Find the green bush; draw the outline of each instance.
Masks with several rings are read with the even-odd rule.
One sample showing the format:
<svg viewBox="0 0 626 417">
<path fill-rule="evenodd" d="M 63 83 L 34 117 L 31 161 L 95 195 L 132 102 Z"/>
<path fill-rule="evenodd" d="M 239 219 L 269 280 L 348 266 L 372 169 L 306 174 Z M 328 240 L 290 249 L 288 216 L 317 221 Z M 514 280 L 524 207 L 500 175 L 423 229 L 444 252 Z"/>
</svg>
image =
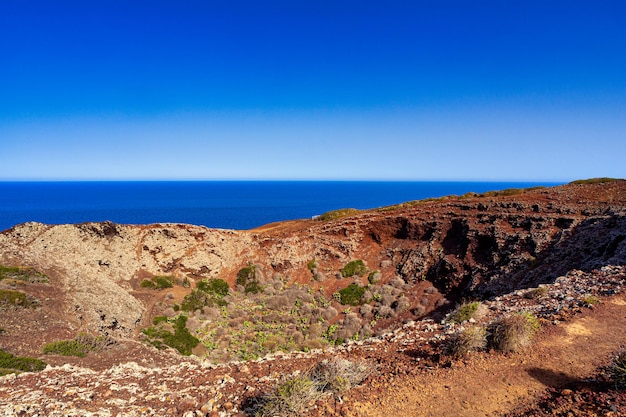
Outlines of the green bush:
<svg viewBox="0 0 626 417">
<path fill-rule="evenodd" d="M 221 307 L 227 304 L 222 298 L 229 294 L 230 288 L 227 282 L 221 279 L 210 279 L 200 281 L 194 290 L 183 299 L 180 308 L 184 311 L 191 311 L 200 310 L 204 307 L 212 307 L 217 306 Z"/>
<path fill-rule="evenodd" d="M 69 340 L 64 340 L 47 343 L 43 348 L 43 354 L 57 354 L 65 356 L 85 357 L 89 352 L 95 352 L 103 350 L 115 342 L 111 338 L 104 336 L 98 336 L 96 337 L 85 333 L 81 333 L 76 338 Z"/>
<path fill-rule="evenodd" d="M 476 302 L 465 303 L 460 306 L 455 310 L 449 314 L 447 321 L 451 323 L 459 324 L 464 322 L 472 318 L 474 318 L 479 309 L 481 305 L 479 301 L 474 301 Z"/>
<path fill-rule="evenodd" d="M 515 352 L 530 345 L 540 326 L 537 318 L 533 313 L 526 312 L 505 316 L 494 322 L 489 326 L 488 333 L 488 344 L 495 349 L 504 352 Z"/>
<path fill-rule="evenodd" d="M 142 330 L 142 333 L 148 337 L 148 341 L 154 346 L 160 349 L 165 346 L 163 345 L 171 347 L 177 350 L 182 354 L 187 356 L 191 355 L 193 349 L 200 343 L 198 339 L 192 335 L 186 327 L 187 317 L 181 315 L 174 320 L 173 323 L 174 333 L 160 326 L 152 326 Z M 160 321 L 158 323 L 164 323 Z"/>
<path fill-rule="evenodd" d="M 38 359 L 25 357 L 15 356 L 0 349 L 0 376 L 6 375 L 12 373 L 41 371 L 46 367 L 46 363 Z"/>
<path fill-rule="evenodd" d="M 216 295 L 205 292 L 198 289 L 194 289 L 190 294 L 186 295 L 180 305 L 180 310 L 185 311 L 193 311 L 200 310 L 204 307 L 212 307 L 217 306 L 221 307 L 227 304 L 225 300 L 220 296 L 216 296 Z"/>
<path fill-rule="evenodd" d="M 307 263 L 307 269 L 311 271 L 312 271 L 318 268 L 318 262 L 314 259 Z"/>
<path fill-rule="evenodd" d="M 228 295 L 230 288 L 227 282 L 223 280 L 218 278 L 213 278 L 215 279 L 201 280 L 196 286 L 197 289 L 206 293 L 221 297 Z"/>
<path fill-rule="evenodd" d="M 155 289 L 159 289 L 172 288 L 175 280 L 174 277 L 168 276 L 155 276 L 150 279 L 146 279 L 142 280 L 141 285 L 142 288 Z"/>
<path fill-rule="evenodd" d="M 341 274 L 344 278 L 354 276 L 356 275 L 361 276 L 365 275 L 367 272 L 367 268 L 362 260 L 353 260 L 344 266 L 340 271 Z"/>
<path fill-rule="evenodd" d="M 257 270 L 255 265 L 250 265 L 243 268 L 238 272 L 236 280 L 236 285 L 244 287 L 244 293 L 249 293 L 256 294 L 263 291 L 263 289 L 260 284 L 257 275 Z"/>
<path fill-rule="evenodd" d="M 350 305 L 355 306 L 363 304 L 362 297 L 365 292 L 365 288 L 354 283 L 339 291 L 339 297 L 341 305 Z"/>
</svg>

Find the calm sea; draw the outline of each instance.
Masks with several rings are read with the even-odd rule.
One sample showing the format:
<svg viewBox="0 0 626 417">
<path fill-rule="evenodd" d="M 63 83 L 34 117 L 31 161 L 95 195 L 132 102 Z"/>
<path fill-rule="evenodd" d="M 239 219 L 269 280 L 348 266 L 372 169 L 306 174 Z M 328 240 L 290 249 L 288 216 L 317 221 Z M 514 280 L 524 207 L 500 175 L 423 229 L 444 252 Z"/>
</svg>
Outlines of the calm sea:
<svg viewBox="0 0 626 417">
<path fill-rule="evenodd" d="M 143 224 L 173 222 L 201 225 L 215 228 L 248 229 L 276 221 L 307 218 L 340 208 L 369 209 L 413 200 L 447 195 L 543 185 L 550 186 L 558 183 L 518 182 L 365 182 L 305 181 L 222 181 L 152 182 L 0 182 L 0 231 L 24 222 L 35 221 L 50 224 L 76 223 L 107 220 L 125 224 Z"/>
</svg>

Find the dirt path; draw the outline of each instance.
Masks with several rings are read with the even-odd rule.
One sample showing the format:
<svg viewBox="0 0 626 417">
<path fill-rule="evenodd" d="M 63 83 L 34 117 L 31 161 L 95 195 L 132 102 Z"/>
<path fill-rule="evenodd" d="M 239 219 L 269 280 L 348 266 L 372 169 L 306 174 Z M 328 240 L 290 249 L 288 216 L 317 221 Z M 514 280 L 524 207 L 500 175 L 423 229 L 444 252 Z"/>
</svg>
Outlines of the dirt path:
<svg viewBox="0 0 626 417">
<path fill-rule="evenodd" d="M 548 387 L 560 387 L 570 382 L 592 375 L 598 366 L 602 366 L 619 347 L 626 342 L 626 300 L 621 297 L 607 300 L 588 314 L 558 326 L 549 325 L 532 349 L 523 353 L 509 355 L 491 354 L 476 355 L 465 363 L 455 363 L 451 368 L 439 369 L 421 374 L 417 377 L 397 380 L 391 386 L 381 387 L 381 396 L 368 403 L 356 404 L 350 416 L 418 416 L 431 417 L 496 416 L 514 409 L 516 405 L 526 403 Z"/>
</svg>

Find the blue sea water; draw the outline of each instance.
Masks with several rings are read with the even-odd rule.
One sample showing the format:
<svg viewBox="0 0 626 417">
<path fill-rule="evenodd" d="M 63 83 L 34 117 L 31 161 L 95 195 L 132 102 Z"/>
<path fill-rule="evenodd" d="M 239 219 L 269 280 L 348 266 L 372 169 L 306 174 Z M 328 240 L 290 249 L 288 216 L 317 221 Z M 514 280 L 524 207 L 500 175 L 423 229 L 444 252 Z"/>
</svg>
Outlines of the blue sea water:
<svg viewBox="0 0 626 417">
<path fill-rule="evenodd" d="M 343 208 L 369 209 L 408 201 L 440 196 L 543 185 L 550 186 L 558 183 L 522 182 L 377 182 L 355 181 L 147 181 L 143 182 L 0 182 L 0 231 L 24 222 L 35 221 L 50 224 L 77 223 L 109 220 L 121 224 L 184 223 L 231 229 L 248 229 L 277 221 L 308 218 L 332 210 Z"/>
</svg>

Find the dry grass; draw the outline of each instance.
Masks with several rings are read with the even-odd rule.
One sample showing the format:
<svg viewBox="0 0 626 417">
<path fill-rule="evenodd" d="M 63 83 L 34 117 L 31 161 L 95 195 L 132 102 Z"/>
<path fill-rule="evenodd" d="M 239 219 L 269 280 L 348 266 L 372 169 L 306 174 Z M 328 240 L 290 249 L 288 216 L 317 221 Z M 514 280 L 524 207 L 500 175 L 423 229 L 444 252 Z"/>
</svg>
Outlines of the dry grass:
<svg viewBox="0 0 626 417">
<path fill-rule="evenodd" d="M 281 380 L 273 391 L 260 401 L 255 417 L 284 417 L 301 415 L 305 409 L 315 401 L 330 393 L 342 393 L 359 384 L 371 374 L 371 367 L 364 362 L 355 362 L 341 358 L 335 358 L 331 360 L 324 360 L 310 371 Z"/>
<path fill-rule="evenodd" d="M 455 323 L 459 324 L 464 322 L 473 318 L 475 319 L 484 311 L 484 307 L 479 301 L 473 301 L 475 302 L 465 303 L 456 308 L 453 312 L 448 315 L 447 321 L 451 323 Z"/>
<path fill-rule="evenodd" d="M 531 345 L 533 339 L 539 328 L 539 323 L 537 318 L 532 313 L 524 312 L 509 315 L 501 318 L 490 325 L 488 341 L 490 346 L 497 350 L 504 352 L 516 352 Z"/>
<path fill-rule="evenodd" d="M 356 362 L 341 358 L 335 358 L 331 360 L 325 360 L 321 362 L 315 367 L 311 373 L 311 377 L 317 384 L 321 391 L 329 391 L 339 393 L 347 390 L 359 384 L 371 374 L 372 370 L 371 366 L 364 362 Z"/>
<path fill-rule="evenodd" d="M 479 351 L 485 348 L 487 344 L 486 331 L 483 327 L 477 326 L 471 326 L 453 335 L 448 339 L 444 349 L 445 353 L 452 356 L 462 357 L 474 351 Z"/>
<path fill-rule="evenodd" d="M 622 348 L 617 354 L 609 367 L 609 371 L 611 378 L 615 383 L 618 388 L 622 389 L 626 389 L 626 348 Z"/>
</svg>

